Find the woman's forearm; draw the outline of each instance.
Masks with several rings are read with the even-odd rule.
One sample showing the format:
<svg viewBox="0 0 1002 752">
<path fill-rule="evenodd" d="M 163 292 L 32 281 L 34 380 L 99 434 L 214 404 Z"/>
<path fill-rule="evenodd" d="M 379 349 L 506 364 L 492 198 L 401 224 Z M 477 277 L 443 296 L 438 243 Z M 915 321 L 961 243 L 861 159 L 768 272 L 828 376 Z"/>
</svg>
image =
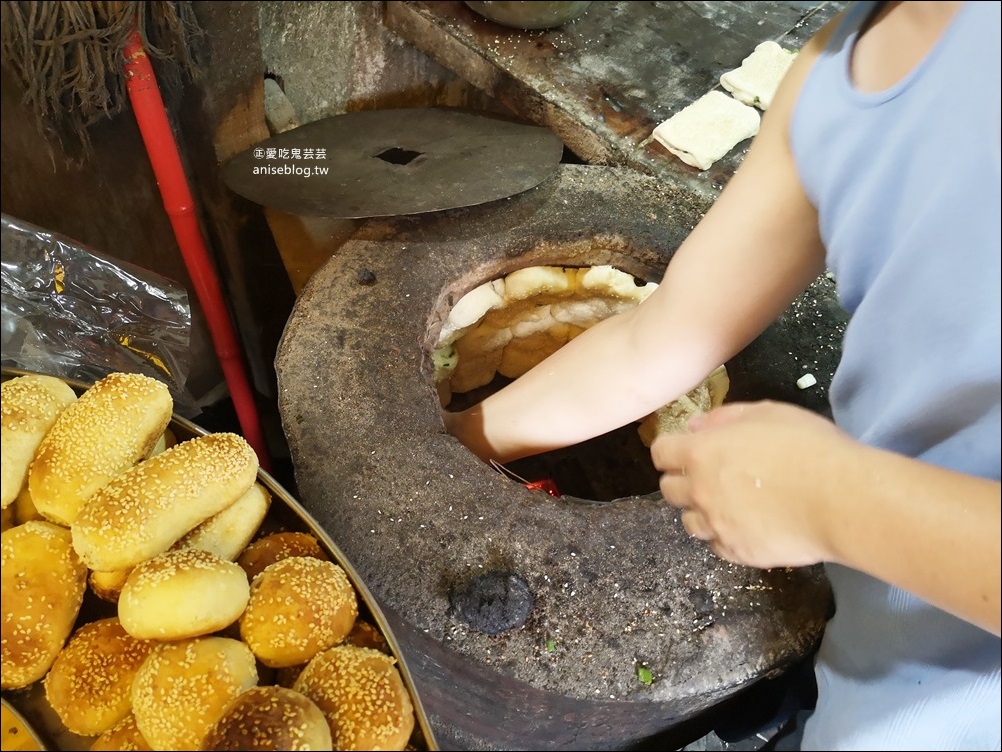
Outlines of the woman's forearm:
<svg viewBox="0 0 1002 752">
<path fill-rule="evenodd" d="M 607 319 L 583 333 L 506 388 L 460 414 L 445 413 L 447 428 L 481 459 L 505 462 L 525 456 L 577 443 L 641 418 L 690 388 L 715 367 L 692 352 L 680 352 L 674 363 L 667 363 L 657 344 L 644 346 L 631 332 L 642 315 L 639 308 Z"/>
<path fill-rule="evenodd" d="M 999 483 L 958 473 L 885 451 L 865 447 L 855 454 L 855 460 L 845 467 L 848 483 L 831 487 L 827 525 L 833 559 L 898 586 L 999 636 L 1000 632 L 1000 562 L 1002 520 Z"/>
</svg>

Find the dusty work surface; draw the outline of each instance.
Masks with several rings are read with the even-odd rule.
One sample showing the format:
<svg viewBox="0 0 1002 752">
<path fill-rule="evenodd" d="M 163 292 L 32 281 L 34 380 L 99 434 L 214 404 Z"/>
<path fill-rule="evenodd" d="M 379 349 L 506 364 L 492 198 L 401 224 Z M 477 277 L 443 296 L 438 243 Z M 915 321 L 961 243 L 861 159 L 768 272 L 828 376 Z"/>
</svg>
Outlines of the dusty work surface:
<svg viewBox="0 0 1002 752">
<path fill-rule="evenodd" d="M 840 2 L 594 2 L 581 17 L 557 29 L 527 32 L 498 25 L 474 13 L 462 2 L 387 2 L 385 24 L 394 32 L 528 120 L 551 128 L 577 156 L 587 163 L 632 167 L 656 176 L 671 176 L 709 194 L 723 186 L 738 164 L 750 142 L 744 141 L 704 173 L 683 163 L 650 138 L 655 127 L 718 85 L 720 75 L 739 66 L 761 41 L 772 40 L 794 51 L 848 3 Z"/>
</svg>

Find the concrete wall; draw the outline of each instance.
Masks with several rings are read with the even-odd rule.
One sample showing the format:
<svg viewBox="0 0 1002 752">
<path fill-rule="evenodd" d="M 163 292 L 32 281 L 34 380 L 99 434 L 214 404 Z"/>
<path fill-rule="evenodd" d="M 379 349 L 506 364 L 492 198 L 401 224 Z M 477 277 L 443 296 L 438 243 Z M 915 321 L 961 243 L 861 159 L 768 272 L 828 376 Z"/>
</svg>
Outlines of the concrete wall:
<svg viewBox="0 0 1002 752">
<path fill-rule="evenodd" d="M 411 45 L 399 39 L 383 25 L 384 2 L 287 2 L 267 1 L 258 3 L 262 54 L 267 72 L 278 79 L 302 123 L 354 110 L 438 105 L 487 109 L 497 106 L 487 97 Z"/>
</svg>

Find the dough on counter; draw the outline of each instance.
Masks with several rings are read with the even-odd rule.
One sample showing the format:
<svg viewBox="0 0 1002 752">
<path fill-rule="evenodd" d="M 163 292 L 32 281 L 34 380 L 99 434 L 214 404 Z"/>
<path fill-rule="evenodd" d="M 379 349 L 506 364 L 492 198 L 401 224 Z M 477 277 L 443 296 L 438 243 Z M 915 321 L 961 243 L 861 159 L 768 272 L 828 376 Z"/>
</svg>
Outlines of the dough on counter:
<svg viewBox="0 0 1002 752">
<path fill-rule="evenodd" d="M 751 54 L 743 60 L 742 65 L 738 68 L 723 74 L 720 79 L 721 85 L 737 99 L 747 105 L 753 105 L 764 111 L 768 109 L 781 82 L 794 60 L 797 53 L 785 49 L 773 41 L 766 41 L 759 44 Z"/>
<path fill-rule="evenodd" d="M 757 134 L 760 126 L 761 118 L 757 110 L 717 90 L 712 90 L 653 129 L 653 138 L 684 162 L 701 170 L 707 169 L 740 142 Z"/>
</svg>

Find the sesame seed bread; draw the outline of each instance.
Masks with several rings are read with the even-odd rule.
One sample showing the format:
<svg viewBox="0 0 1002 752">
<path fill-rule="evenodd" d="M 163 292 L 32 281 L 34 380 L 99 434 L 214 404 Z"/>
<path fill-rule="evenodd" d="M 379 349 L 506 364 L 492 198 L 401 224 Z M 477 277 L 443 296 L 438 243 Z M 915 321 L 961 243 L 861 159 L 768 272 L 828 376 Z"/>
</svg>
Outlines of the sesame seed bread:
<svg viewBox="0 0 1002 752">
<path fill-rule="evenodd" d="M 259 481 L 257 456 L 247 442 L 235 434 L 205 434 L 176 421 L 182 437 L 195 437 L 178 445 L 170 425 L 150 428 L 151 440 L 130 463 L 84 498 L 81 481 L 95 478 L 111 451 L 93 444 L 103 435 L 124 430 L 119 419 L 92 408 L 76 429 L 79 447 L 66 451 L 69 433 L 47 450 L 50 465 L 63 457 L 60 473 L 37 471 L 34 490 L 59 486 L 60 502 L 49 506 L 47 518 L 34 507 L 33 463 L 29 461 L 18 492 L 3 510 L 2 687 L 39 718 L 59 746 L 99 750 L 214 749 L 334 749 L 332 716 L 340 714 L 341 737 L 370 749 L 414 748 L 415 711 L 388 639 L 373 622 L 358 618 L 363 596 L 315 527 L 279 515 L 268 525 L 273 492 L 265 477 Z M 325 664 L 310 679 L 320 696 L 341 696 L 358 707 L 324 708 L 296 688 L 311 660 L 336 645 L 383 656 Z M 81 393 L 66 386 L 72 397 L 39 440 L 33 456 L 38 458 L 65 414 L 99 386 Z M 326 690 L 326 674 L 337 674 L 363 685 L 340 693 Z M 115 374 L 101 385 L 110 404 L 120 393 L 108 385 L 130 374 Z M 127 411 L 135 402 L 121 398 L 114 409 Z"/>
<path fill-rule="evenodd" d="M 305 663 L 319 652 L 340 643 L 351 630 L 358 615 L 357 595 L 344 570 L 336 564 L 308 557 L 290 557 L 271 565 L 254 578 L 250 587 L 250 598 L 240 621 L 240 635 L 261 662 L 272 669 Z"/>
<path fill-rule="evenodd" d="M 87 569 L 72 548 L 69 530 L 45 521 L 31 521 L 5 531 L 0 538 L 0 610 L 2 617 L 0 624 L 0 680 L 4 689 L 21 688 L 41 679 L 52 665 L 70 634 L 81 607 L 86 586 Z"/>
<path fill-rule="evenodd" d="M 204 521 L 176 542 L 172 548 L 190 548 L 208 551 L 227 561 L 233 561 L 245 550 L 264 521 L 271 504 L 271 494 L 259 483 L 255 483 L 231 505 Z"/>
<path fill-rule="evenodd" d="M 177 541 L 170 550 L 190 548 L 208 551 L 228 561 L 234 560 L 244 551 L 266 517 L 271 501 L 271 494 L 259 483 L 255 483 L 251 488 L 227 508 L 207 519 Z M 117 603 L 131 569 L 125 569 L 109 572 L 91 571 L 88 580 L 91 589 L 100 599 L 113 603 Z"/>
<path fill-rule="evenodd" d="M 328 558 L 315 537 L 306 533 L 296 532 L 279 532 L 267 535 L 253 542 L 237 557 L 237 562 L 245 571 L 249 580 L 253 580 L 259 573 L 272 564 L 278 561 L 295 556 L 306 556 L 326 561 Z"/>
<path fill-rule="evenodd" d="M 247 690 L 234 701 L 202 742 L 202 750 L 243 750 L 249 752 L 260 750 L 287 750 L 291 752 L 310 750 L 333 750 L 330 728 L 322 711 L 306 696 L 293 690 L 277 686 L 259 686 Z"/>
<path fill-rule="evenodd" d="M 6 509 L 13 510 L 13 517 L 17 524 L 21 524 L 30 520 L 40 520 L 44 519 L 37 511 L 31 498 L 29 487 L 26 483 L 16 497 L 12 505 Z"/>
<path fill-rule="evenodd" d="M 173 402 L 167 386 L 156 379 L 138 374 L 112 373 L 94 384 L 60 413 L 40 443 L 30 468 L 28 481 L 32 499 L 39 513 L 49 520 L 68 526 L 72 524 L 84 503 L 97 491 L 148 455 L 164 432 L 172 416 Z"/>
<path fill-rule="evenodd" d="M 356 621 L 352 629 L 346 637 L 344 642 L 347 644 L 375 649 L 387 654 L 392 653 L 385 637 L 377 626 L 359 617 Z"/>
<path fill-rule="evenodd" d="M 94 494 L 81 509 L 71 527 L 74 548 L 90 569 L 105 572 L 129 568 L 167 550 L 179 539 L 198 525 L 232 504 L 254 484 L 258 467 L 257 455 L 244 438 L 232 433 L 219 433 L 197 437 L 181 443 L 131 468 Z"/>
<path fill-rule="evenodd" d="M 376 650 L 343 644 L 320 653 L 311 659 L 292 688 L 310 698 L 324 713 L 328 720 L 335 750 L 405 750 L 412 733 L 415 722 L 414 709 L 393 658 Z"/>
<path fill-rule="evenodd" d="M 184 548 L 165 552 L 136 566 L 129 574 L 118 601 L 118 615 L 125 630 L 134 637 L 142 639 L 175 640 L 210 634 L 224 628 L 237 620 L 248 604 L 249 586 L 243 570 L 237 564 L 225 560 L 208 551 Z"/>
<path fill-rule="evenodd" d="M 138 670 L 154 647 L 154 642 L 134 638 L 126 632 L 117 618 L 112 617 L 85 624 L 75 631 L 57 657 L 44 681 L 46 699 L 69 731 L 82 736 L 95 736 L 105 733 L 131 713 L 131 684 Z"/>
<path fill-rule="evenodd" d="M 228 638 L 210 636 L 159 644 L 151 653 L 136 675 L 132 689 L 132 705 L 138 730 L 154 750 L 196 750 L 233 700 L 258 683 L 258 674 L 253 654 L 242 642 Z"/>
<path fill-rule="evenodd" d="M 135 716 L 130 712 L 123 720 L 94 740 L 89 749 L 93 752 L 152 752 L 152 748 L 142 735 L 136 724 Z"/>
<path fill-rule="evenodd" d="M 105 572 L 89 570 L 88 583 L 92 592 L 104 601 L 117 604 L 122 590 L 133 568 Z"/>
<path fill-rule="evenodd" d="M 12 503 L 26 483 L 30 464 L 40 444 L 60 413 L 77 398 L 75 392 L 61 379 L 43 375 L 29 374 L 5 381 L 0 387 L 0 506 L 5 509 Z"/>
</svg>

